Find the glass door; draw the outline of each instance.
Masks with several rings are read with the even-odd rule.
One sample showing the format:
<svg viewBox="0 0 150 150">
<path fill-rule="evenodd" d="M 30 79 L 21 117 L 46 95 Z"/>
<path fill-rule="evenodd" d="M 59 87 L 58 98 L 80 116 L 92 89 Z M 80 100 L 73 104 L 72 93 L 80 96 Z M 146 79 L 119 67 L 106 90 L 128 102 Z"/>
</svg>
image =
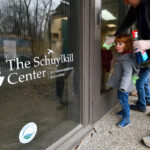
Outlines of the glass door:
<svg viewBox="0 0 150 150">
<path fill-rule="evenodd" d="M 94 122 L 104 115 L 113 107 L 117 104 L 116 92 L 110 87 L 107 85 L 107 81 L 108 81 L 113 71 L 113 67 L 114 61 L 116 55 L 114 50 L 105 45 L 104 42 L 107 36 L 113 36 L 116 31 L 118 26 L 122 21 L 125 15 L 126 10 L 125 6 L 122 1 L 114 0 L 95 0 L 95 5 L 91 5 L 91 21 L 95 23 L 91 25 L 91 32 L 90 30 L 91 36 L 91 54 L 92 56 L 90 57 L 91 65 L 90 70 L 91 68 L 90 74 L 91 72 L 91 82 L 90 84 L 92 88 L 91 89 L 92 113 L 93 111 L 92 118 L 92 122 Z M 93 9 L 95 13 L 92 13 Z"/>
<path fill-rule="evenodd" d="M 101 26 L 101 63 L 102 67 L 101 84 L 101 93 L 106 92 L 110 89 L 111 89 L 107 84 L 107 82 L 112 74 L 113 72 L 113 67 L 115 58 L 117 54 L 116 53 L 113 46 L 109 45 L 105 45 L 104 41 L 105 41 L 108 36 L 113 36 L 115 33 L 119 24 L 121 23 L 125 15 L 125 6 L 122 1 L 114 0 L 116 1 L 108 0 L 106 1 L 102 0 L 101 15 L 101 21 L 102 19 Z M 119 9 L 120 8 L 122 9 Z"/>
</svg>

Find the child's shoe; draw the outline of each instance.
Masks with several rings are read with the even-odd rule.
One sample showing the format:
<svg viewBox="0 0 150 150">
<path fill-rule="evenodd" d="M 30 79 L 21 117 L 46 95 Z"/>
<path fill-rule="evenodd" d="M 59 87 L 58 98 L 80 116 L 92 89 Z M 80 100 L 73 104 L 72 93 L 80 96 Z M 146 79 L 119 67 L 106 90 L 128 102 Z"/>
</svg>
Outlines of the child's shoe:
<svg viewBox="0 0 150 150">
<path fill-rule="evenodd" d="M 124 119 L 118 123 L 117 126 L 121 128 L 125 128 L 129 126 L 130 126 L 130 121 L 126 119 Z"/>
</svg>

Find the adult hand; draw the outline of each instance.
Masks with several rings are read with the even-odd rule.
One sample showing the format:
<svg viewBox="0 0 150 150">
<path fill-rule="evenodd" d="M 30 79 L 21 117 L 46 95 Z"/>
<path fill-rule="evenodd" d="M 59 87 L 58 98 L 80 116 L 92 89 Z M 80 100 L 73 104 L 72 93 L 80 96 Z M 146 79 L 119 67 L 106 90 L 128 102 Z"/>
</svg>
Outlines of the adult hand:
<svg viewBox="0 0 150 150">
<path fill-rule="evenodd" d="M 103 42 L 106 43 L 108 45 L 112 44 L 114 42 L 115 38 L 115 36 L 109 36 L 105 38 L 107 39 Z"/>
<path fill-rule="evenodd" d="M 136 53 L 141 51 L 150 49 L 150 40 L 140 40 L 138 41 L 134 41 L 133 46 L 135 50 L 134 52 Z"/>
</svg>

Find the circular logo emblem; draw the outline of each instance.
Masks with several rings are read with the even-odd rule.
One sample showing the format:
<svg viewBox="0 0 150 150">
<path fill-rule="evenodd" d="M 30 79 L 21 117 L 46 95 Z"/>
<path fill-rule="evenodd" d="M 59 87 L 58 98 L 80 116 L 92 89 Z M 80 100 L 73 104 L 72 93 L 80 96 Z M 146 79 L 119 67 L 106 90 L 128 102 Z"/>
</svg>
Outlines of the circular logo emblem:
<svg viewBox="0 0 150 150">
<path fill-rule="evenodd" d="M 33 122 L 26 124 L 21 130 L 19 135 L 19 139 L 20 143 L 24 144 L 28 143 L 33 140 L 33 139 L 35 136 L 37 132 L 37 125 Z"/>
</svg>

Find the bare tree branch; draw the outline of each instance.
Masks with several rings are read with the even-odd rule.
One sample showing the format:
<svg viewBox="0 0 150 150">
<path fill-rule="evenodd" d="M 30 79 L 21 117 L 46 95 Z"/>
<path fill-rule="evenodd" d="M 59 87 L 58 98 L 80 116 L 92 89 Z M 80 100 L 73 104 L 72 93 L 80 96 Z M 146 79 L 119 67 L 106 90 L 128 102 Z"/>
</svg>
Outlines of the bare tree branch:
<svg viewBox="0 0 150 150">
<path fill-rule="evenodd" d="M 29 6 L 31 2 L 31 0 L 29 0 L 29 3 L 27 4 L 26 0 L 24 0 L 24 3 L 26 8 L 26 12 L 28 25 L 28 32 L 30 37 L 32 37 L 31 30 L 30 16 L 29 11 Z"/>
</svg>

